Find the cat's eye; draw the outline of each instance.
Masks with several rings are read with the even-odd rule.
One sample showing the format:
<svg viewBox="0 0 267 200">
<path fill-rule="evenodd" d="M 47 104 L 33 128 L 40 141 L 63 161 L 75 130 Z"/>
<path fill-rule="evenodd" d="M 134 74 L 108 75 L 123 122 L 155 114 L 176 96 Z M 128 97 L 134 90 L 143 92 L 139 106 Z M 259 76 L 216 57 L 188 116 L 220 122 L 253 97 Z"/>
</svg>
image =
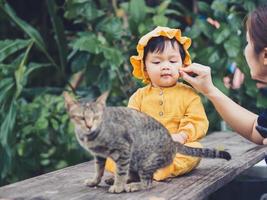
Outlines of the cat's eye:
<svg viewBox="0 0 267 200">
<path fill-rule="evenodd" d="M 73 116 L 74 119 L 79 120 L 85 120 L 85 118 L 81 116 Z"/>
</svg>

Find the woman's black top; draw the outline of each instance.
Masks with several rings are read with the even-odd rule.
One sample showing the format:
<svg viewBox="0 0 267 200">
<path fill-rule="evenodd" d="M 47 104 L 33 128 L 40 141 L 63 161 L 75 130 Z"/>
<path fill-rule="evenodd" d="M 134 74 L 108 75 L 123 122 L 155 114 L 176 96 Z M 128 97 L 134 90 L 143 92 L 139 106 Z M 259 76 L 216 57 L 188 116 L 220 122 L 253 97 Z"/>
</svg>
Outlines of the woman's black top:
<svg viewBox="0 0 267 200">
<path fill-rule="evenodd" d="M 267 136 L 267 109 L 265 109 L 259 116 L 257 120 L 258 125 L 256 127 L 257 131 L 261 134 L 262 137 L 266 138 Z M 267 165 L 267 156 L 265 156 L 265 161 Z"/>
<path fill-rule="evenodd" d="M 257 120 L 258 125 L 256 127 L 257 131 L 261 134 L 262 137 L 267 138 L 267 109 L 265 109 L 259 116 Z"/>
</svg>

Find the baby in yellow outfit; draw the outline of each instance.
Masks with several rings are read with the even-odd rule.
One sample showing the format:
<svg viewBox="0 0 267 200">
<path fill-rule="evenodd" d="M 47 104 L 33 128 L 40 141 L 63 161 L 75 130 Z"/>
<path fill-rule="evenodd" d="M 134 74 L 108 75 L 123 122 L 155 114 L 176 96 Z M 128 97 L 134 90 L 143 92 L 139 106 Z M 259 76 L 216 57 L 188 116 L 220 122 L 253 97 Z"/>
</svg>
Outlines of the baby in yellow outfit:
<svg viewBox="0 0 267 200">
<path fill-rule="evenodd" d="M 138 55 L 130 57 L 130 61 L 133 66 L 133 75 L 137 78 L 141 79 L 148 85 L 137 90 L 130 98 L 128 105 L 129 107 L 145 113 L 162 123 L 168 130 L 174 140 L 185 144 L 192 147 L 201 147 L 201 143 L 196 142 L 206 134 L 208 127 L 208 121 L 200 98 L 191 87 L 177 82 L 179 77 L 179 68 L 187 66 L 191 64 L 191 59 L 188 50 L 191 44 L 190 38 L 182 36 L 180 29 L 173 29 L 166 27 L 158 27 L 141 38 L 138 43 L 137 48 Z M 195 168 L 200 162 L 200 158 L 177 154 L 172 164 L 164 168 L 160 169 L 154 173 L 154 179 L 158 181 L 184 174 L 189 172 Z M 106 169 L 111 172 L 115 171 L 116 167 L 115 163 L 109 158 L 106 164 Z"/>
</svg>

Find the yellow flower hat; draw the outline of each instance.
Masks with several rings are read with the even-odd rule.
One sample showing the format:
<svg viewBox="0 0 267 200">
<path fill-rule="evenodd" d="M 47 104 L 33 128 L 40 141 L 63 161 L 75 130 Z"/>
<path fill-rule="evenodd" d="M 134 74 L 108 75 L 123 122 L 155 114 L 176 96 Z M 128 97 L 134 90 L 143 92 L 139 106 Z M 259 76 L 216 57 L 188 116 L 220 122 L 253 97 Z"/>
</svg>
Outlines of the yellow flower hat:
<svg viewBox="0 0 267 200">
<path fill-rule="evenodd" d="M 191 45 L 191 39 L 187 37 L 181 35 L 181 30 L 179 29 L 173 29 L 166 27 L 162 27 L 158 26 L 153 30 L 142 37 L 141 38 L 138 43 L 137 47 L 136 47 L 138 54 L 137 56 L 132 56 L 130 57 L 130 61 L 133 67 L 133 76 L 139 79 L 142 79 L 144 83 L 148 83 L 150 82 L 149 78 L 147 74 L 144 70 L 144 65 L 143 61 L 144 49 L 150 39 L 154 37 L 162 36 L 167 37 L 171 39 L 175 37 L 178 42 L 182 45 L 185 51 L 186 56 L 183 62 L 184 65 L 187 66 L 191 64 L 191 58 L 189 53 L 188 50 Z"/>
</svg>

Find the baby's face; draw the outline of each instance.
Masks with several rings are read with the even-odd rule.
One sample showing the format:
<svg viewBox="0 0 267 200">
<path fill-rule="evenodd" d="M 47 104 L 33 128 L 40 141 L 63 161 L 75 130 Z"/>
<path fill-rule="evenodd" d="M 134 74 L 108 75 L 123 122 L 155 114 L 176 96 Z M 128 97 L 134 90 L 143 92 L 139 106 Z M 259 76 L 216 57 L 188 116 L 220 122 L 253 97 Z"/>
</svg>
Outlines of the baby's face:
<svg viewBox="0 0 267 200">
<path fill-rule="evenodd" d="M 166 41 L 165 48 L 162 52 L 148 52 L 145 62 L 146 70 L 153 86 L 156 87 L 170 87 L 176 84 L 177 81 L 179 77 L 179 68 L 182 67 L 182 59 L 179 51 L 179 47 L 177 43 L 174 43 L 173 47 L 170 41 Z"/>
</svg>

